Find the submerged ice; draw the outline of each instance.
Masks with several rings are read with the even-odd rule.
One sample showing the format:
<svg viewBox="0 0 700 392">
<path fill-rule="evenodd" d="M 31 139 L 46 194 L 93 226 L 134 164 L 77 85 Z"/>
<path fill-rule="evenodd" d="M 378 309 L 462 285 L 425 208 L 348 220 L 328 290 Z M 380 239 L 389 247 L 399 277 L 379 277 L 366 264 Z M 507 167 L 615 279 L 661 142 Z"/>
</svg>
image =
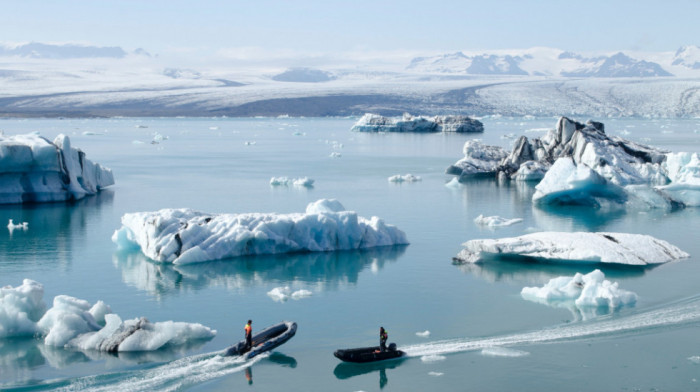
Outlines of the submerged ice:
<svg viewBox="0 0 700 392">
<path fill-rule="evenodd" d="M 680 206 L 700 206 L 700 159 L 697 153 L 673 153 L 606 134 L 602 123 L 591 121 L 584 124 L 562 117 L 555 128 L 542 137 L 532 139 L 522 136 L 516 141 L 511 152 L 496 146 L 487 146 L 477 141 L 466 141 L 463 151 L 465 157 L 447 168 L 447 173 L 455 175 L 463 182 L 475 177 L 489 177 L 522 181 L 539 181 L 532 201 L 538 204 L 570 204 L 600 206 L 609 203 L 638 208 L 674 208 Z"/>
<path fill-rule="evenodd" d="M 6 136 L 0 135 L 0 204 L 6 204 L 32 202 L 47 202 L 75 200 L 97 193 L 100 189 L 115 184 L 111 170 L 90 161 L 80 149 L 72 148 L 69 137 L 62 134 L 56 137 L 53 142 L 37 134 Z"/>
<path fill-rule="evenodd" d="M 622 233 L 556 232 L 538 232 L 517 237 L 496 239 L 477 239 L 468 241 L 462 245 L 466 247 L 453 259 L 457 263 L 468 263 L 483 262 L 493 258 L 529 258 L 548 262 L 581 263 L 606 263 L 642 266 L 659 264 L 678 259 L 689 257 L 688 254 L 667 242 L 647 235 Z"/>
<path fill-rule="evenodd" d="M 25 278 L 22 285 L 15 287 L 7 286 L 0 289 L 0 338 L 31 336 L 41 337 L 46 345 L 81 349 L 113 352 L 157 350 L 167 345 L 180 345 L 196 340 L 213 338 L 216 331 L 197 323 L 190 323 L 169 321 L 152 323 L 145 318 L 123 320 L 117 315 L 103 302 L 99 301 L 93 305 L 87 301 L 66 295 L 59 295 L 54 298 L 53 305 L 48 311 L 43 299 L 44 289 L 40 283 Z"/>
<path fill-rule="evenodd" d="M 308 205 L 305 213 L 277 214 L 271 213 L 209 214 L 189 209 L 165 209 L 153 212 L 127 213 L 122 218 L 122 228 L 115 232 L 112 239 L 121 249 L 138 248 L 147 256 L 153 260 L 178 264 L 222 259 L 245 255 L 344 250 L 360 249 L 408 243 L 404 232 L 377 217 L 367 218 L 358 216 L 356 212 L 345 210 L 341 203 L 333 199 L 321 199 Z"/>
</svg>

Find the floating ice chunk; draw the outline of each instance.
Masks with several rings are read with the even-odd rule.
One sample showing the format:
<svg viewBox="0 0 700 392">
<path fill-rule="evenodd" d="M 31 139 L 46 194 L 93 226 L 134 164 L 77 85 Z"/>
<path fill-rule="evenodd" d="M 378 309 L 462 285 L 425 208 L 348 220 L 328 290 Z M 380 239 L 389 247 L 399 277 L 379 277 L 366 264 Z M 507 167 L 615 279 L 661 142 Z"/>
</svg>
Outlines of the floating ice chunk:
<svg viewBox="0 0 700 392">
<path fill-rule="evenodd" d="M 458 179 L 459 178 L 453 178 L 445 184 L 446 187 L 451 188 L 458 188 L 462 185 L 461 184 Z"/>
<path fill-rule="evenodd" d="M 498 357 L 521 357 L 530 355 L 529 352 L 501 347 L 489 347 L 482 349 L 481 354 L 485 356 Z"/>
<path fill-rule="evenodd" d="M 646 235 L 622 233 L 598 233 L 578 232 L 574 233 L 560 232 L 539 232 L 511 238 L 470 240 L 463 244 L 465 248 L 453 259 L 457 263 L 469 263 L 486 261 L 491 258 L 507 256 L 514 256 L 551 262 L 584 263 L 609 263 L 642 266 L 664 263 L 673 260 L 689 257 L 687 253 L 665 241 Z"/>
<path fill-rule="evenodd" d="M 508 219 L 497 216 L 492 216 L 486 217 L 481 214 L 473 221 L 477 224 L 484 226 L 494 227 L 509 226 L 523 221 L 523 219 L 519 218 Z"/>
<path fill-rule="evenodd" d="M 270 181 L 270 186 L 284 186 L 293 185 L 299 187 L 306 187 L 308 188 L 313 187 L 314 180 L 307 177 L 298 178 L 278 177 L 272 177 Z"/>
<path fill-rule="evenodd" d="M 421 357 L 421 361 L 424 362 L 436 362 L 445 360 L 446 358 L 445 356 L 437 355 L 426 355 Z"/>
<path fill-rule="evenodd" d="M 502 160 L 506 158 L 508 154 L 503 148 L 496 146 L 490 146 L 484 145 L 480 140 L 471 140 L 464 143 L 463 150 L 465 157 L 449 167 L 446 171 L 447 174 L 457 175 L 460 182 L 463 182 L 470 178 L 487 177 L 496 177 L 497 170 Z"/>
<path fill-rule="evenodd" d="M 407 182 L 414 182 L 421 181 L 421 177 L 412 175 L 413 174 L 407 174 L 405 175 L 395 175 L 388 178 L 389 183 L 390 182 L 398 183 Z"/>
<path fill-rule="evenodd" d="M 331 158 L 339 158 L 343 156 L 340 153 L 336 152 L 332 152 L 330 155 Z"/>
<path fill-rule="evenodd" d="M 637 295 L 630 291 L 619 289 L 617 282 L 613 283 L 605 279 L 604 273 L 597 269 L 586 275 L 578 273 L 572 277 L 564 276 L 552 279 L 542 287 L 526 287 L 522 289 L 521 294 L 524 299 L 554 306 L 562 306 L 573 305 L 585 312 L 585 308 L 603 308 L 614 309 L 624 306 L 631 306 L 636 303 Z"/>
<path fill-rule="evenodd" d="M 59 295 L 54 298 L 53 307 L 47 311 L 43 298 L 43 286 L 37 282 L 25 279 L 22 285 L 16 288 L 8 287 L 0 288 L 0 338 L 37 335 L 43 338 L 46 345 L 78 348 L 84 350 L 113 351 L 143 351 L 156 350 L 166 345 L 180 345 L 192 340 L 209 339 L 215 335 L 216 331 L 197 323 L 184 323 L 169 321 L 152 323 L 144 318 L 124 321 L 114 314 L 104 302 L 99 301 L 93 306 L 84 300 L 65 295 Z"/>
<path fill-rule="evenodd" d="M 346 211 L 338 201 L 325 199 L 309 204 L 305 214 L 266 214 L 260 213 L 238 214 L 208 214 L 188 209 L 166 209 L 158 211 L 125 214 L 122 218 L 122 227 L 113 234 L 112 239 L 121 249 L 138 246 L 145 255 L 156 261 L 179 263 L 187 263 L 221 259 L 243 255 L 360 249 L 408 243 L 405 234 L 394 226 L 386 224 L 377 217 L 366 219 L 351 211 Z"/>
<path fill-rule="evenodd" d="M 8 223 L 7 227 L 10 233 L 11 234 L 12 234 L 14 230 L 20 230 L 20 229 L 25 231 L 28 230 L 28 222 L 24 222 L 16 224 L 13 221 L 13 219 L 9 219 L 9 223 Z"/>
<path fill-rule="evenodd" d="M 483 125 L 480 121 L 472 119 L 466 116 L 437 116 L 431 117 L 417 116 L 413 116 L 407 113 L 399 118 L 393 118 L 367 113 L 356 122 L 351 129 L 351 131 L 362 132 L 462 132 L 483 132 Z"/>
<path fill-rule="evenodd" d="M 442 376 L 445 373 L 432 371 L 428 373 L 428 375 L 436 377 Z"/>
<path fill-rule="evenodd" d="M 24 279 L 22 285 L 15 288 L 8 286 L 0 288 L 0 338 L 23 336 L 31 336 L 38 332 L 36 323 L 39 321 L 46 310 L 46 305 L 43 300 L 44 288 L 40 283 L 29 279 Z"/>
<path fill-rule="evenodd" d="M 279 302 L 284 302 L 290 299 L 297 300 L 309 297 L 314 294 L 310 291 L 302 289 L 292 292 L 288 286 L 283 287 L 278 287 L 273 289 L 267 293 L 274 301 Z"/>
<path fill-rule="evenodd" d="M 246 141 L 243 143 L 247 146 L 255 145 L 256 143 L 256 141 Z"/>
<path fill-rule="evenodd" d="M 87 159 L 82 151 L 71 147 L 70 139 L 61 133 L 51 142 L 36 133 L 6 137 L 0 135 L 0 204 L 31 202 L 49 202 L 81 199 L 87 195 L 95 194 L 101 189 L 115 183 L 111 170 L 94 163 Z"/>
<path fill-rule="evenodd" d="M 688 360 L 696 364 L 700 364 L 700 356 L 692 356 L 688 358 Z"/>
<path fill-rule="evenodd" d="M 416 332 L 416 336 L 422 337 L 426 338 L 430 336 L 430 331 L 428 330 L 427 330 L 420 332 Z"/>
</svg>

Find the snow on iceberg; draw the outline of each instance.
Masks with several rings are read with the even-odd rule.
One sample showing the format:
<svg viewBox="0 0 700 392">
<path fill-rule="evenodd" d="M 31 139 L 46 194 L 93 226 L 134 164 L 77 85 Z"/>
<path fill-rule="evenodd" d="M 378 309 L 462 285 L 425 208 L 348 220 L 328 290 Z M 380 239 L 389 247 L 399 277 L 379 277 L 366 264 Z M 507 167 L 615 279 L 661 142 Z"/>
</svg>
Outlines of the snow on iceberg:
<svg viewBox="0 0 700 392">
<path fill-rule="evenodd" d="M 602 123 L 591 121 L 584 124 L 562 117 L 555 128 L 540 138 L 529 139 L 523 136 L 518 139 L 510 153 L 499 147 L 485 146 L 475 141 L 465 142 L 464 157 L 446 169 L 447 173 L 459 176 L 460 183 L 476 177 L 488 177 L 521 181 L 540 181 L 532 201 L 539 204 L 578 204 L 598 206 L 602 203 L 611 202 L 632 207 L 651 207 L 672 208 L 680 206 L 700 206 L 700 160 L 697 153 L 672 153 L 606 134 Z"/>
<path fill-rule="evenodd" d="M 474 220 L 475 223 L 482 226 L 495 227 L 509 226 L 523 221 L 523 219 L 519 218 L 515 218 L 511 219 L 503 218 L 499 216 L 490 216 L 486 217 L 481 214 L 476 218 Z"/>
<path fill-rule="evenodd" d="M 215 260 L 245 255 L 361 249 L 382 246 L 408 244 L 404 232 L 376 217 L 368 219 L 358 216 L 356 212 L 348 211 L 336 200 L 321 199 L 308 205 L 305 213 L 280 214 L 268 213 L 222 214 L 209 214 L 189 209 L 165 209 L 153 212 L 127 213 L 122 218 L 122 228 L 115 232 L 111 239 L 122 249 L 139 247 L 146 256 L 156 261 L 179 264 Z"/>
<path fill-rule="evenodd" d="M 630 291 L 619 289 L 617 281 L 613 283 L 605 279 L 603 272 L 597 269 L 585 275 L 577 273 L 573 276 L 563 276 L 552 279 L 542 287 L 524 287 L 521 292 L 521 296 L 527 300 L 557 306 L 574 304 L 579 309 L 585 308 L 598 307 L 613 309 L 636 304 L 637 295 Z"/>
<path fill-rule="evenodd" d="M 217 332 L 200 324 L 168 321 L 153 323 L 144 318 L 122 321 L 104 302 L 100 301 L 93 305 L 84 300 L 65 295 L 59 295 L 54 298 L 53 307 L 47 311 L 43 298 L 44 288 L 40 283 L 25 278 L 22 285 L 15 288 L 8 286 L 0 289 L 0 338 L 28 336 L 41 336 L 46 345 L 53 346 L 112 352 L 157 350 L 167 345 L 181 345 L 194 340 L 211 339 Z"/>
<path fill-rule="evenodd" d="M 622 233 L 554 232 L 538 232 L 517 237 L 497 239 L 482 239 L 470 240 L 463 244 L 465 248 L 454 258 L 455 263 L 472 263 L 486 261 L 490 258 L 524 258 L 535 259 L 539 261 L 563 263 L 607 263 L 637 266 L 646 266 L 664 263 L 673 260 L 689 257 L 687 253 L 666 242 L 647 235 Z"/>
<path fill-rule="evenodd" d="M 386 117 L 379 115 L 367 113 L 356 122 L 351 129 L 351 131 L 362 132 L 455 132 L 459 133 L 468 132 L 483 132 L 483 125 L 480 121 L 464 116 L 459 115 L 451 116 L 436 116 L 432 117 L 418 116 L 413 116 L 407 113 L 400 118 L 396 118 Z"/>
<path fill-rule="evenodd" d="M 53 142 L 35 133 L 22 135 L 8 136 L 0 136 L 0 204 L 6 204 L 30 202 L 47 202 L 77 200 L 89 195 L 97 193 L 100 189 L 115 184 L 111 170 L 87 160 L 83 151 L 71 147 L 70 138 L 62 134 L 56 137 Z"/>
</svg>

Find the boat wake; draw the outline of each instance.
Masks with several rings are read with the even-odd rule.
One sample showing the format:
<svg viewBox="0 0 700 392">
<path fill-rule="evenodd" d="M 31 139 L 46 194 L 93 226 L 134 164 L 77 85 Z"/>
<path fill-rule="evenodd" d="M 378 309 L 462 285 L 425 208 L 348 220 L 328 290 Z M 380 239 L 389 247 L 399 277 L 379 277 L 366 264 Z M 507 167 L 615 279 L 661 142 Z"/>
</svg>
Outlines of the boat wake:
<svg viewBox="0 0 700 392">
<path fill-rule="evenodd" d="M 186 357 L 153 368 L 123 373 L 104 374 L 71 380 L 69 384 L 56 390 L 63 391 L 72 391 L 76 390 L 97 392 L 118 390 L 122 392 L 151 391 L 171 391 L 180 390 L 186 387 L 224 376 L 242 371 L 270 355 L 268 352 L 247 360 L 240 356 L 226 357 L 217 352 Z"/>
<path fill-rule="evenodd" d="M 568 325 L 522 333 L 502 336 L 481 338 L 464 338 L 448 340 L 405 346 L 401 348 L 409 357 L 418 357 L 481 350 L 492 347 L 502 347 L 548 343 L 572 341 L 633 332 L 643 332 L 663 327 L 684 325 L 690 323 L 700 321 L 700 296 L 694 296 L 660 308 L 624 317 L 608 316 L 597 321 Z"/>
</svg>

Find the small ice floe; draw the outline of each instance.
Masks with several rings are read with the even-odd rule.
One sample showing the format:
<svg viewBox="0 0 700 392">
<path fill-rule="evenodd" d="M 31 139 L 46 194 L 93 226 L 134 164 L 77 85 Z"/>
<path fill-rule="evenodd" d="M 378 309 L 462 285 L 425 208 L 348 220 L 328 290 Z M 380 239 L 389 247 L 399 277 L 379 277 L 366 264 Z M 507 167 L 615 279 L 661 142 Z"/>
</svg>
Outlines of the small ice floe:
<svg viewBox="0 0 700 392">
<path fill-rule="evenodd" d="M 442 376 L 445 373 L 432 371 L 428 373 L 428 375 L 436 377 Z"/>
<path fill-rule="evenodd" d="M 436 362 L 445 360 L 446 358 L 445 356 L 437 355 L 426 355 L 421 357 L 421 361 L 427 363 L 432 362 Z"/>
<path fill-rule="evenodd" d="M 304 187 L 309 188 L 313 187 L 314 180 L 307 177 L 296 178 L 280 177 L 272 177 L 270 181 L 270 186 L 287 186 L 292 185 L 298 187 Z"/>
<path fill-rule="evenodd" d="M 493 357 L 521 357 L 530 355 L 530 353 L 525 351 L 518 350 L 501 347 L 488 347 L 481 350 L 481 355 Z"/>
<path fill-rule="evenodd" d="M 506 140 L 511 140 L 516 138 L 517 136 L 513 133 L 510 133 L 502 135 L 501 134 L 500 138 Z"/>
<path fill-rule="evenodd" d="M 135 125 L 135 128 L 148 128 L 148 126 L 139 124 Z"/>
<path fill-rule="evenodd" d="M 578 273 L 573 276 L 565 276 L 554 278 L 542 287 L 526 287 L 522 289 L 521 295 L 524 299 L 557 307 L 569 307 L 573 305 L 577 308 L 585 310 L 584 308 L 600 308 L 615 309 L 624 306 L 633 306 L 637 300 L 637 295 L 630 291 L 620 289 L 617 282 L 610 282 L 600 270 L 597 269 L 585 275 Z"/>
<path fill-rule="evenodd" d="M 219 127 L 217 126 L 212 126 L 208 128 L 211 130 L 219 130 Z"/>
<path fill-rule="evenodd" d="M 285 302 L 290 299 L 297 300 L 305 298 L 312 296 L 313 292 L 303 289 L 292 292 L 289 286 L 283 287 L 277 287 L 268 292 L 267 295 L 275 301 L 278 302 Z"/>
<path fill-rule="evenodd" d="M 458 188 L 462 185 L 461 184 L 458 180 L 458 178 L 454 177 L 456 178 L 453 178 L 448 182 L 445 184 L 446 187 L 451 188 Z"/>
<path fill-rule="evenodd" d="M 688 358 L 689 361 L 694 363 L 696 364 L 700 364 L 700 356 L 692 356 Z"/>
<path fill-rule="evenodd" d="M 420 332 L 416 332 L 416 336 L 417 336 L 421 337 L 426 338 L 430 336 L 430 331 L 428 330 L 427 330 Z"/>
<path fill-rule="evenodd" d="M 82 134 L 82 135 L 87 136 L 99 136 L 104 134 L 92 131 L 84 131 Z"/>
<path fill-rule="evenodd" d="M 134 140 L 133 139 L 132 144 L 137 145 L 139 145 L 146 144 L 142 141 L 138 140 Z"/>
<path fill-rule="evenodd" d="M 168 137 L 163 135 L 158 132 L 155 132 L 153 136 L 153 138 L 151 142 L 153 144 L 157 144 L 163 141 L 168 139 Z"/>
<path fill-rule="evenodd" d="M 397 183 L 409 182 L 413 182 L 422 181 L 421 177 L 412 175 L 413 174 L 399 175 L 398 174 L 388 178 L 389 183 L 390 182 Z"/>
<path fill-rule="evenodd" d="M 295 131 L 293 134 L 293 136 L 306 136 L 306 133 L 305 132 Z"/>
<path fill-rule="evenodd" d="M 330 155 L 331 158 L 340 158 L 342 155 L 340 153 L 336 152 L 332 152 Z"/>
<path fill-rule="evenodd" d="M 517 237 L 496 239 L 475 239 L 464 243 L 465 248 L 453 259 L 455 263 L 478 263 L 506 256 L 531 261 L 541 261 L 563 263 L 607 264 L 621 264 L 635 266 L 645 266 L 665 263 L 670 261 L 690 257 L 687 253 L 667 242 L 647 235 L 623 233 L 597 232 L 538 232 Z"/>
<path fill-rule="evenodd" d="M 28 228 L 28 222 L 23 222 L 15 224 L 13 221 L 13 219 L 9 219 L 9 223 L 8 223 L 7 227 L 11 234 L 14 230 L 18 230 L 20 229 L 26 231 Z"/>
<path fill-rule="evenodd" d="M 523 219 L 519 218 L 515 218 L 511 219 L 503 218 L 499 216 L 490 216 L 486 217 L 481 214 L 476 218 L 474 220 L 475 223 L 482 226 L 495 227 L 509 226 L 523 221 Z"/>
<path fill-rule="evenodd" d="M 25 337 L 40 337 L 46 345 L 61 347 L 113 352 L 134 351 L 153 351 L 165 346 L 182 345 L 197 340 L 214 338 L 216 331 L 200 324 L 168 321 L 164 322 L 151 322 L 143 318 L 122 321 L 102 300 L 93 305 L 87 301 L 66 295 L 59 295 L 54 298 L 52 307 L 48 310 L 43 299 L 44 289 L 43 285 L 30 279 L 24 279 L 23 284 L 15 288 L 7 286 L 0 289 L 0 338 Z"/>
<path fill-rule="evenodd" d="M 246 141 L 243 143 L 247 146 L 255 145 L 256 143 L 256 141 Z"/>
</svg>

